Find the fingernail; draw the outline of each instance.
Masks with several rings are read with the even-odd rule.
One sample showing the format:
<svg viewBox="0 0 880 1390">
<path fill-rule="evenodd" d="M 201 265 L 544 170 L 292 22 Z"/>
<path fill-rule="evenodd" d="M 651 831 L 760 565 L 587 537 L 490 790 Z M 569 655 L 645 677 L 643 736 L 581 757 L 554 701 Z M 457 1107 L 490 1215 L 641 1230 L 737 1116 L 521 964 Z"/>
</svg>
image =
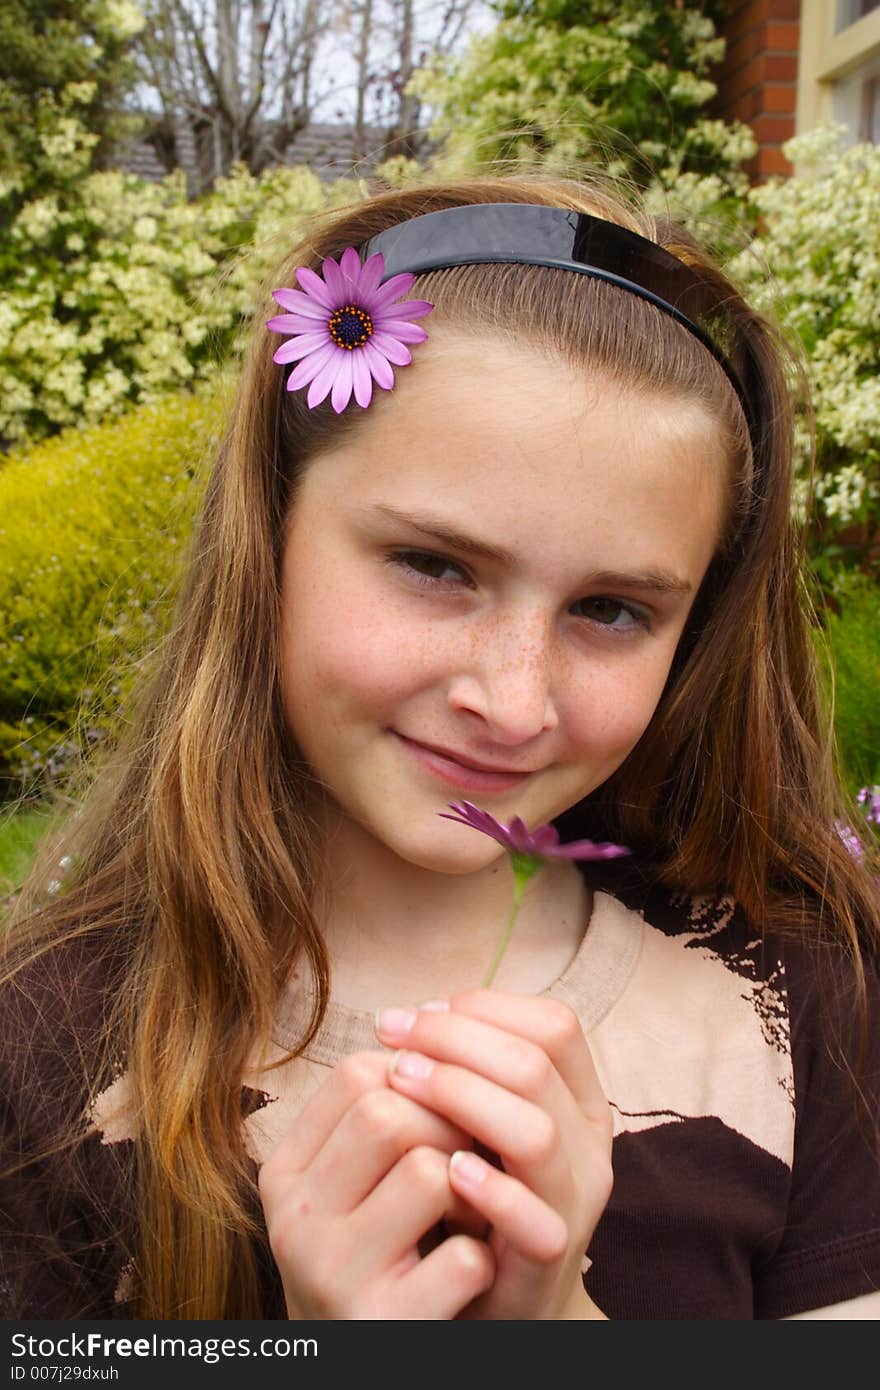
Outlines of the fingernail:
<svg viewBox="0 0 880 1390">
<path fill-rule="evenodd" d="M 392 1061 L 391 1070 L 404 1077 L 423 1078 L 429 1076 L 433 1069 L 434 1063 L 431 1059 L 419 1053 L 407 1051 L 398 1051 Z"/>
<path fill-rule="evenodd" d="M 481 1184 L 487 1176 L 489 1165 L 470 1151 L 455 1151 L 450 1157 L 450 1167 L 461 1181 L 473 1186 Z"/>
<path fill-rule="evenodd" d="M 404 1037 L 411 1029 L 416 1019 L 416 1013 L 411 1010 L 396 1008 L 389 1008 L 376 1010 L 375 1023 L 376 1031 L 390 1038 Z"/>
<path fill-rule="evenodd" d="M 446 999 L 434 999 L 422 1003 L 417 1006 L 420 1011 L 441 1012 L 449 1011 L 449 1001 Z"/>
</svg>

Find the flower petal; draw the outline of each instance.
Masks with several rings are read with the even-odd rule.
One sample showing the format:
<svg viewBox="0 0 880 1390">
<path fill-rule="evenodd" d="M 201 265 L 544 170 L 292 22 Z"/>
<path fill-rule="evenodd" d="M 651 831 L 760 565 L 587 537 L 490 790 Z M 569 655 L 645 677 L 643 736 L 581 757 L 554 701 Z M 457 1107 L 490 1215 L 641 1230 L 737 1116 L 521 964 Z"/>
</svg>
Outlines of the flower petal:
<svg viewBox="0 0 880 1390">
<path fill-rule="evenodd" d="M 608 842 L 593 842 L 589 840 L 582 840 L 560 845 L 542 852 L 544 857 L 551 858 L 561 858 L 573 860 L 603 860 L 630 855 L 631 851 L 626 847 Z"/>
<path fill-rule="evenodd" d="M 379 317 L 390 314 L 409 320 L 423 317 L 432 312 L 435 306 L 430 302 L 422 300 L 405 300 L 388 305 L 376 313 Z"/>
<path fill-rule="evenodd" d="M 345 286 L 346 299 L 351 295 L 360 293 L 362 281 L 362 268 L 359 254 L 354 247 L 348 247 L 343 252 L 339 260 L 340 272 Z"/>
<path fill-rule="evenodd" d="M 531 837 L 534 853 L 538 855 L 544 855 L 555 849 L 560 844 L 560 838 L 557 830 L 550 824 L 540 825 L 532 834 Z"/>
<path fill-rule="evenodd" d="M 355 398 L 360 406 L 366 408 L 370 404 L 372 397 L 372 377 L 368 363 L 362 351 L 358 350 L 351 354 L 352 362 L 353 383 Z"/>
<path fill-rule="evenodd" d="M 279 347 L 273 355 L 273 361 L 280 364 L 286 363 L 300 359 L 332 342 L 324 330 L 302 335 L 290 339 Z"/>
<path fill-rule="evenodd" d="M 512 849 L 505 831 L 497 831 L 489 827 L 484 827 L 476 825 L 471 821 L 464 818 L 446 813 L 438 813 L 442 818 L 446 818 L 458 823 L 480 831 L 499 843 L 506 849 Z"/>
<path fill-rule="evenodd" d="M 322 276 L 332 297 L 335 307 L 339 307 L 347 301 L 350 287 L 337 262 L 331 257 L 326 257 L 322 264 Z"/>
<path fill-rule="evenodd" d="M 466 800 L 461 803 L 451 804 L 450 809 L 457 814 L 439 813 L 440 815 L 478 830 L 494 839 L 508 850 L 514 849 L 509 830 L 488 813 Z"/>
<path fill-rule="evenodd" d="M 550 824 L 543 825 L 530 832 L 520 817 L 514 817 L 507 828 L 487 812 L 467 801 L 450 804 L 450 810 L 456 814 L 438 813 L 443 817 L 467 825 L 488 835 L 502 844 L 511 852 L 537 859 L 545 858 L 590 860 L 614 858 L 630 854 L 630 849 L 608 842 L 594 842 L 590 840 L 581 840 L 564 845 L 560 844 L 558 831 Z"/>
<path fill-rule="evenodd" d="M 334 411 L 338 414 L 342 412 L 348 404 L 351 398 L 353 386 L 352 359 L 355 351 L 344 351 L 338 369 L 336 377 L 333 384 L 331 401 Z"/>
<path fill-rule="evenodd" d="M 331 311 L 336 307 L 333 296 L 324 282 L 314 271 L 307 267 L 298 267 L 295 273 L 300 284 L 318 304 Z"/>
<path fill-rule="evenodd" d="M 386 320 L 374 321 L 374 330 L 389 334 L 401 342 L 419 343 L 426 340 L 428 336 L 425 330 L 414 324 L 401 320 Z"/>
<path fill-rule="evenodd" d="M 315 332 L 322 326 L 326 328 L 329 316 L 322 309 L 320 317 L 293 313 L 288 313 L 276 316 L 267 321 L 267 327 L 273 332 L 290 334 L 309 333 Z"/>
<path fill-rule="evenodd" d="M 522 819 L 514 816 L 508 827 L 509 842 L 514 849 L 520 853 L 529 854 L 533 853 L 533 844 L 532 837 Z"/>
<path fill-rule="evenodd" d="M 288 288 L 282 288 L 273 291 L 273 296 L 278 304 L 284 308 L 301 314 L 309 318 L 317 318 L 326 321 L 327 315 L 324 307 L 307 294 L 297 290 Z"/>
<path fill-rule="evenodd" d="M 488 812 L 465 800 L 459 805 L 452 807 L 464 815 L 468 822 L 478 828 L 483 829 L 485 833 L 494 833 L 508 836 L 507 828 Z"/>
<path fill-rule="evenodd" d="M 370 309 L 368 302 L 374 295 L 379 286 L 385 267 L 385 259 L 383 253 L 375 253 L 369 257 L 360 270 L 357 285 L 358 293 L 369 313 Z"/>
<path fill-rule="evenodd" d="M 373 378 L 382 389 L 392 389 L 394 385 L 394 374 L 388 361 L 382 354 L 373 348 L 372 344 L 369 340 L 362 349 Z"/>
<path fill-rule="evenodd" d="M 291 374 L 287 384 L 287 390 L 298 389 L 312 381 L 339 349 L 329 340 L 326 345 L 301 361 Z"/>
<path fill-rule="evenodd" d="M 313 380 L 309 389 L 307 401 L 309 407 L 313 408 L 324 400 L 332 389 L 347 353 L 334 345 L 332 355 Z"/>
<path fill-rule="evenodd" d="M 391 336 L 380 332 L 375 332 L 369 342 L 371 347 L 382 354 L 385 358 L 396 365 L 409 365 L 413 358 L 406 346 Z"/>
<path fill-rule="evenodd" d="M 372 310 L 377 313 L 386 308 L 411 288 L 415 278 L 411 272 L 404 272 L 392 277 L 379 287 L 372 298 Z"/>
</svg>

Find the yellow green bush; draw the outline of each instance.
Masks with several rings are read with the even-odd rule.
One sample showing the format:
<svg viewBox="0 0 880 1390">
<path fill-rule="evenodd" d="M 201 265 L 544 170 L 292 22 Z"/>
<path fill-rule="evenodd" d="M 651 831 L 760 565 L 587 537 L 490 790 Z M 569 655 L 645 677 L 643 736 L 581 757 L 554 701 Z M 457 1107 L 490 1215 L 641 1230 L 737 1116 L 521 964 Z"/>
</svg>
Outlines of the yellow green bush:
<svg viewBox="0 0 880 1390">
<path fill-rule="evenodd" d="M 850 790 L 855 794 L 862 787 L 880 784 L 880 584 L 863 573 L 839 574 L 835 590 L 828 597 L 823 617 L 824 630 L 818 642 L 823 661 L 828 667 L 829 686 L 833 691 L 834 724 L 842 763 Z"/>
<path fill-rule="evenodd" d="M 212 452 L 224 417 L 221 394 L 176 395 L 89 430 L 70 430 L 8 459 L 0 469 L 0 792 L 18 793 L 46 774 L 58 773 L 80 747 L 102 738 L 131 682 L 136 662 L 159 636 L 173 591 L 182 549 L 201 495 L 204 459 Z"/>
</svg>

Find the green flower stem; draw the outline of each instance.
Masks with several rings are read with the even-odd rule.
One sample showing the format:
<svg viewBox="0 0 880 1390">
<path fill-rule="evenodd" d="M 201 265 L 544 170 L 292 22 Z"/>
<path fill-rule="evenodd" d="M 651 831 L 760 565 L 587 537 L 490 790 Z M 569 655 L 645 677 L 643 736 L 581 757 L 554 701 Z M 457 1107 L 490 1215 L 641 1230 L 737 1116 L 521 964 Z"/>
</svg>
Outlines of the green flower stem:
<svg viewBox="0 0 880 1390">
<path fill-rule="evenodd" d="M 506 922 L 501 941 L 491 964 L 482 982 L 483 989 L 490 987 L 507 948 L 526 887 L 542 866 L 544 860 L 535 856 L 509 851 L 514 875 L 514 890 L 512 906 Z"/>
</svg>

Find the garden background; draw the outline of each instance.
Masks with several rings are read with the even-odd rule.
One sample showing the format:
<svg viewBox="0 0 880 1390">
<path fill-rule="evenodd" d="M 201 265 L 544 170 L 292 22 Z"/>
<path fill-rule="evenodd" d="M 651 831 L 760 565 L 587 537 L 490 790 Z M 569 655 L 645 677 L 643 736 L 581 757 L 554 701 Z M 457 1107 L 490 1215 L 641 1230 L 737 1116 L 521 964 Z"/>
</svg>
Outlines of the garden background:
<svg viewBox="0 0 880 1390">
<path fill-rule="evenodd" d="M 279 1 L 267 23 L 256 0 L 236 4 L 238 30 L 230 30 L 228 0 L 203 0 L 200 13 L 212 17 L 201 49 L 179 17 L 196 11 L 167 0 L 0 0 L 0 899 L 11 896 L 27 869 L 38 836 L 71 805 L 68 777 L 89 750 L 110 745 L 121 705 L 161 638 L 189 532 L 264 277 L 304 215 L 373 190 L 511 163 L 573 175 L 597 167 L 641 190 L 651 208 L 677 216 L 711 243 L 730 274 L 775 318 L 800 353 L 814 408 L 800 415 L 798 514 L 808 520 L 810 567 L 806 577 L 847 786 L 852 794 L 880 783 L 880 147 L 855 143 L 843 128 L 821 127 L 783 147 L 797 172 L 756 185 L 747 174 L 757 146 L 750 126 L 720 119 L 714 109 L 725 5 L 533 0 L 443 6 L 462 21 L 454 42 L 439 27 L 415 61 L 412 0 L 389 0 L 396 47 L 378 61 L 381 35 L 371 3 Z M 356 73 L 352 160 L 330 174 L 285 154 L 310 114 L 308 56 L 320 36 L 347 34 Z M 132 140 L 161 158 L 160 177 L 132 173 Z M 380 140 L 367 119 L 369 93 L 384 124 Z M 815 477 L 809 481 L 810 434 L 815 435 Z M 281 37 L 271 29 L 280 13 L 290 20 Z"/>
</svg>

